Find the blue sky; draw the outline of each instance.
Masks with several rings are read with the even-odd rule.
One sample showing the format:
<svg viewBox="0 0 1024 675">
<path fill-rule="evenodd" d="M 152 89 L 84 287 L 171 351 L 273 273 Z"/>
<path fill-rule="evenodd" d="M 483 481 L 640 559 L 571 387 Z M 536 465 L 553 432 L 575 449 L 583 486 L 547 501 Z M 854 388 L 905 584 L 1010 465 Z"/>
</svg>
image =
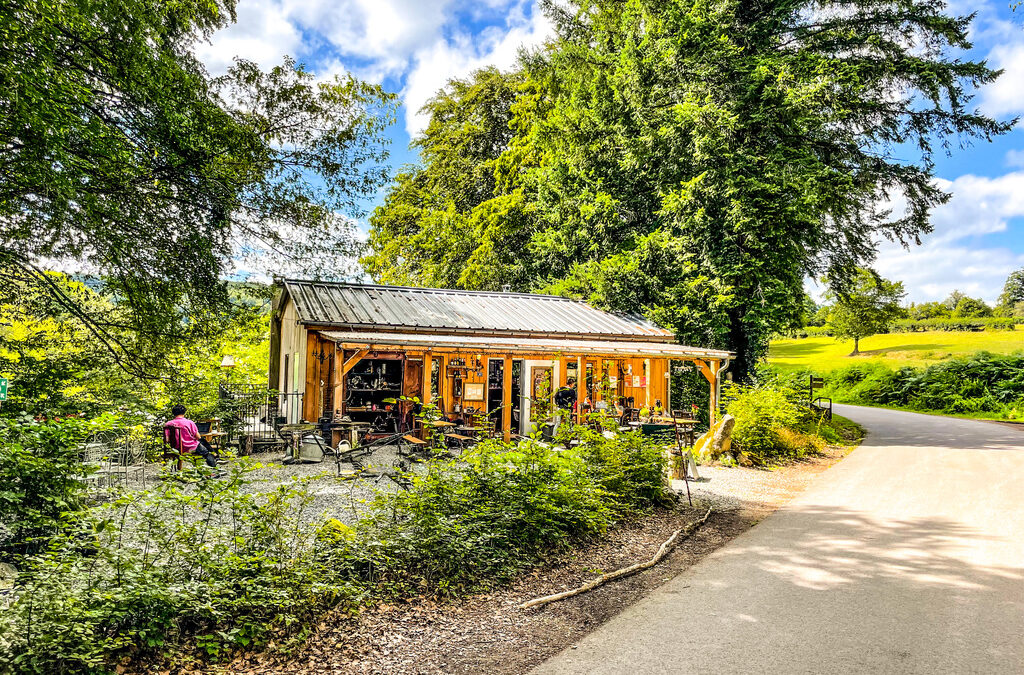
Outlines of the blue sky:
<svg viewBox="0 0 1024 675">
<path fill-rule="evenodd" d="M 197 53 L 213 73 L 221 73 L 237 55 L 269 67 L 280 62 L 282 55 L 292 55 L 319 75 L 348 71 L 399 93 L 403 104 L 398 123 L 391 129 L 393 166 L 417 160 L 407 143 L 426 123 L 417 110 L 448 80 L 489 64 L 505 67 L 513 65 L 519 46 L 540 44 L 552 28 L 532 0 L 238 0 L 238 22 L 197 47 Z M 887 278 L 903 281 L 912 301 L 940 300 L 956 288 L 994 302 L 1008 273 L 1024 265 L 1024 130 L 1019 127 L 992 143 L 978 143 L 937 156 L 937 178 L 954 197 L 933 214 L 934 232 L 910 250 L 881 241 L 876 268 Z M 981 111 L 1003 120 L 1024 115 L 1024 9 L 1011 13 L 1007 0 L 980 2 L 957 0 L 950 5 L 950 12 L 978 14 L 971 31 L 975 47 L 967 56 L 987 59 L 992 67 L 1006 69 L 999 81 L 977 92 L 975 103 Z"/>
</svg>

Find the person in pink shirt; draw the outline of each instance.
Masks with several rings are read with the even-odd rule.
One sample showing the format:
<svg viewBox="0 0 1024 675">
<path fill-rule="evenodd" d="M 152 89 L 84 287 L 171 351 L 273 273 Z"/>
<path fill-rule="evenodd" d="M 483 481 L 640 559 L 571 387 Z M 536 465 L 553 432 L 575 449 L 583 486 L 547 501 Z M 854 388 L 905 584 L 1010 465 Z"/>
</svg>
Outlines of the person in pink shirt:
<svg viewBox="0 0 1024 675">
<path fill-rule="evenodd" d="M 164 437 L 168 445 L 182 454 L 188 454 L 195 453 L 200 455 L 209 467 L 216 467 L 218 462 L 216 452 L 206 440 L 202 438 L 194 421 L 185 417 L 187 410 L 184 405 L 178 404 L 172 408 L 173 419 L 169 420 L 164 426 Z M 179 460 L 179 468 L 182 461 Z"/>
</svg>

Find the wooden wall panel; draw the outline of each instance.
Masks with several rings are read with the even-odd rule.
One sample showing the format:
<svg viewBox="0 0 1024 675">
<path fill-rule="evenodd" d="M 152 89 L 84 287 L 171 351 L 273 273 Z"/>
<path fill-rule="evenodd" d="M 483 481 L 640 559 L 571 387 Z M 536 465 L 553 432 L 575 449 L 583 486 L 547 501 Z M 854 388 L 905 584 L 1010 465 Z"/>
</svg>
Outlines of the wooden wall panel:
<svg viewBox="0 0 1024 675">
<path fill-rule="evenodd" d="M 319 373 L 317 372 L 320 365 L 319 360 L 313 355 L 319 352 L 320 342 L 319 332 L 307 332 L 307 338 L 304 391 L 302 407 L 302 417 L 304 421 L 315 422 L 318 418 L 317 410 L 320 400 Z"/>
</svg>

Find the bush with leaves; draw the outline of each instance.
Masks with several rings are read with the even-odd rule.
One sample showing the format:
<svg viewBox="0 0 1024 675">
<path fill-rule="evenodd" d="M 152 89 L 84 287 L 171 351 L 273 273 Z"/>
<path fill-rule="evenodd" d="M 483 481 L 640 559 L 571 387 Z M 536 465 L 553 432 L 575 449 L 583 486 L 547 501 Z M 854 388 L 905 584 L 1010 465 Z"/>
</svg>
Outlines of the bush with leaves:
<svg viewBox="0 0 1024 675">
<path fill-rule="evenodd" d="M 545 549 L 604 531 L 613 520 L 605 489 L 594 481 L 587 463 L 574 451 L 558 452 L 532 440 L 513 446 L 489 440 L 462 456 L 463 461 L 433 462 L 425 475 L 415 477 L 410 490 L 379 494 L 368 518 L 361 525 L 365 554 L 375 562 L 374 579 L 404 589 L 411 585 L 425 587 L 449 596 L 503 581 L 534 562 Z"/>
<path fill-rule="evenodd" d="M 974 414 L 1011 419 L 1024 419 L 1024 354 L 1001 355 L 980 352 L 972 356 L 947 360 L 924 368 L 905 367 L 894 371 L 880 364 L 857 364 L 835 371 L 829 375 L 825 392 L 836 400 L 851 403 L 899 407 L 917 410 L 958 414 Z"/>
<path fill-rule="evenodd" d="M 601 533 L 620 519 L 671 500 L 664 478 L 664 456 L 656 443 L 635 433 L 609 439 L 595 432 L 573 428 L 581 443 L 567 450 L 529 440 L 514 445 L 488 440 L 457 459 L 432 459 L 424 475 L 412 475 L 409 490 L 379 494 L 354 529 L 335 521 L 305 517 L 312 497 L 303 482 L 287 483 L 268 493 L 246 490 L 251 461 L 236 459 L 226 477 L 210 478 L 204 468 L 189 468 L 148 491 L 129 493 L 90 512 L 89 516 L 51 541 L 49 550 L 28 560 L 14 605 L 0 617 L 0 670 L 47 673 L 105 671 L 121 658 L 180 653 L 190 646 L 216 660 L 237 649 L 301 637 L 309 622 L 336 604 L 353 609 L 364 600 L 427 593 L 450 596 L 495 585 L 538 561 L 546 552 Z"/>
<path fill-rule="evenodd" d="M 655 506 L 665 506 L 671 501 L 671 494 L 664 479 L 666 463 L 663 444 L 638 432 L 623 433 L 611 438 L 586 427 L 576 427 L 579 440 L 578 451 L 590 468 L 592 477 L 605 491 L 607 504 L 618 517 L 646 511 Z"/>
<path fill-rule="evenodd" d="M 778 374 L 766 369 L 758 372 L 759 385 L 755 386 L 730 385 L 722 389 L 726 412 L 734 417 L 733 443 L 746 459 L 755 464 L 767 465 L 798 458 L 823 451 L 826 445 L 845 443 L 860 437 L 859 428 L 838 418 L 827 420 L 807 406 L 805 374 L 792 373 Z"/>
<path fill-rule="evenodd" d="M 187 640 L 215 659 L 234 649 L 301 635 L 308 620 L 341 601 L 354 606 L 363 592 L 346 566 L 346 554 L 330 531 L 305 524 L 302 517 L 312 498 L 302 482 L 286 483 L 267 493 L 252 493 L 241 490 L 252 464 L 240 459 L 223 478 L 209 478 L 203 469 L 187 469 L 150 491 L 127 494 L 92 512 L 88 518 L 53 541 L 49 551 L 36 557 L 21 581 L 16 602 L 0 618 L 0 670 L 48 673 L 102 671 L 118 658 L 180 648 Z"/>
<path fill-rule="evenodd" d="M 107 418 L 92 422 L 73 417 L 54 420 L 38 420 L 26 415 L 13 418 L 0 418 L 0 561 L 14 562 L 19 556 L 38 552 L 69 523 L 81 515 L 85 493 L 84 479 L 87 470 L 80 461 L 78 445 L 91 432 L 110 424 Z"/>
</svg>

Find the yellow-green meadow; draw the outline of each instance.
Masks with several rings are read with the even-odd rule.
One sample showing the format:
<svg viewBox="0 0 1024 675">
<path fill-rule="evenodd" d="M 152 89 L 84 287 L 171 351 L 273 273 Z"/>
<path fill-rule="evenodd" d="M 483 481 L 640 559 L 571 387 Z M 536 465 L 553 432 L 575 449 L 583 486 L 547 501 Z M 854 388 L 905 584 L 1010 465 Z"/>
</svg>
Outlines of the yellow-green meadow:
<svg viewBox="0 0 1024 675">
<path fill-rule="evenodd" d="M 906 366 L 928 366 L 953 357 L 969 355 L 982 350 L 1005 355 L 1024 350 L 1024 327 L 1019 326 L 1013 331 L 892 333 L 877 335 L 862 339 L 860 343 L 860 356 L 849 356 L 853 346 L 853 341 L 839 341 L 827 336 L 776 340 L 772 342 L 769 352 L 770 363 L 784 370 L 812 369 L 824 373 L 852 364 L 875 362 L 894 368 Z"/>
</svg>

